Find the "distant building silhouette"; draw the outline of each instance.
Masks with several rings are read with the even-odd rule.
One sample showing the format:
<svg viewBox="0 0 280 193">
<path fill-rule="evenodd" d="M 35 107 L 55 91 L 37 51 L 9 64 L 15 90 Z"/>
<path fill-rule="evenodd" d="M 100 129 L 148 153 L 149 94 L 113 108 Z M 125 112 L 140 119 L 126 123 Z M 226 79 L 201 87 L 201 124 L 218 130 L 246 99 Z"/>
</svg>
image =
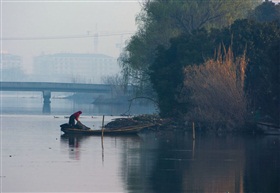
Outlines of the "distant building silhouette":
<svg viewBox="0 0 280 193">
<path fill-rule="evenodd" d="M 34 58 L 34 77 L 37 81 L 56 82 L 66 82 L 89 83 L 102 83 L 102 78 L 108 76 L 114 75 L 120 72 L 120 68 L 117 62 L 117 59 L 103 54 L 90 54 L 68 53 L 56 53 L 58 54 L 45 55 L 41 55 Z"/>
<path fill-rule="evenodd" d="M 20 56 L 12 54 L 6 53 L 1 53 L 2 58 L 0 62 L 1 70 L 1 80 L 4 81 L 21 81 L 25 75 L 22 69 L 22 59 Z"/>
</svg>

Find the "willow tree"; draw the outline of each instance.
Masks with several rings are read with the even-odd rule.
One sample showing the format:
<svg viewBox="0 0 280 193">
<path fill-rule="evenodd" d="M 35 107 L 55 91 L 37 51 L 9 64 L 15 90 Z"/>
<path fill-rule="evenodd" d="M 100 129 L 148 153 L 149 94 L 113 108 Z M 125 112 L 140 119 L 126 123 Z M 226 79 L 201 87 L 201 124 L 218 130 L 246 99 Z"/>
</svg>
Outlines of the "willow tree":
<svg viewBox="0 0 280 193">
<path fill-rule="evenodd" d="M 230 25 L 237 19 L 246 17 L 247 13 L 256 7 L 262 0 L 198 0 L 184 0 L 180 1 L 176 0 L 147 0 L 142 3 L 142 10 L 136 18 L 136 21 L 138 25 L 138 30 L 127 43 L 127 45 L 124 50 L 119 59 L 119 61 L 123 70 L 123 75 L 126 79 L 127 83 L 138 86 L 142 92 L 145 88 L 149 88 L 148 94 L 150 92 L 150 87 L 148 67 L 154 62 L 156 55 L 156 50 L 159 45 L 168 48 L 170 39 L 185 34 L 191 35 L 193 31 L 204 28 L 209 29 L 214 27 L 219 28 Z"/>
</svg>

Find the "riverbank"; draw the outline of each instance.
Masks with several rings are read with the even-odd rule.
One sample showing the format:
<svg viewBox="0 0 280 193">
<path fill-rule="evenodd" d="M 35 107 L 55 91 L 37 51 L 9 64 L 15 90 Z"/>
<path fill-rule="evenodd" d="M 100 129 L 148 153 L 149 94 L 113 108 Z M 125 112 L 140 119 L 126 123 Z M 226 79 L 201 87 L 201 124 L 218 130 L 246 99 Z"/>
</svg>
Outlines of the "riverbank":
<svg viewBox="0 0 280 193">
<path fill-rule="evenodd" d="M 124 118 L 118 118 L 112 121 L 105 125 L 105 128 L 109 128 L 111 129 L 123 127 L 143 125 L 148 124 L 153 125 L 148 128 L 148 130 L 158 131 L 175 130 L 186 130 L 190 129 L 189 125 L 185 122 L 181 120 L 172 118 L 162 118 L 158 116 L 160 115 L 154 114 L 143 114 L 145 115 L 140 115 L 132 117 Z"/>
<path fill-rule="evenodd" d="M 192 131 L 193 127 L 194 127 L 197 132 L 201 132 L 222 133 L 261 133 L 261 132 L 256 125 L 256 123 L 248 122 L 243 128 L 239 128 L 228 130 L 218 126 L 216 128 L 208 127 L 207 128 L 207 124 L 196 123 L 192 122 L 185 121 L 177 118 L 161 118 L 159 115 L 155 114 L 143 114 L 145 115 L 140 115 L 132 117 L 124 118 L 118 118 L 113 120 L 106 125 L 105 124 L 105 128 L 108 128 L 112 129 L 116 128 L 132 126 L 132 127 L 140 125 L 149 124 L 154 125 L 146 129 L 149 129 L 147 130 L 158 131 Z"/>
</svg>

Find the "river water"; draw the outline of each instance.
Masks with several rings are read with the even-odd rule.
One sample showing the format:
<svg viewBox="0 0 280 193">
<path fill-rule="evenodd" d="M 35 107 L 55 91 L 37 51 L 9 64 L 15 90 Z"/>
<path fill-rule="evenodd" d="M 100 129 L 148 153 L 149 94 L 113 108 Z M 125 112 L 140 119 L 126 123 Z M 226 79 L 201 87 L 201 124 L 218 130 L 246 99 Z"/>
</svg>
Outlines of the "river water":
<svg viewBox="0 0 280 193">
<path fill-rule="evenodd" d="M 66 117 L 73 111 L 83 109 L 84 113 L 80 120 L 87 126 L 97 128 L 101 127 L 102 114 L 106 113 L 105 122 L 112 120 L 125 108 L 121 109 L 110 107 L 107 113 L 103 108 L 82 104 L 75 104 L 63 99 L 52 100 L 52 110 L 50 114 L 42 114 L 42 103 L 35 103 L 40 99 L 22 98 L 7 98 L 3 97 L 1 107 L 1 192 L 111 192 L 134 193 L 172 193 L 195 192 L 207 193 L 220 192 L 280 192 L 280 136 L 247 136 L 231 135 L 197 134 L 196 139 L 192 141 L 192 134 L 180 132 L 161 133 L 145 132 L 136 136 L 116 137 L 105 136 L 102 147 L 100 136 L 66 136 L 61 133 L 59 125 L 68 121 Z M 152 112 L 151 108 L 142 106 L 141 113 Z M 140 107 L 136 109 L 140 112 Z"/>
</svg>

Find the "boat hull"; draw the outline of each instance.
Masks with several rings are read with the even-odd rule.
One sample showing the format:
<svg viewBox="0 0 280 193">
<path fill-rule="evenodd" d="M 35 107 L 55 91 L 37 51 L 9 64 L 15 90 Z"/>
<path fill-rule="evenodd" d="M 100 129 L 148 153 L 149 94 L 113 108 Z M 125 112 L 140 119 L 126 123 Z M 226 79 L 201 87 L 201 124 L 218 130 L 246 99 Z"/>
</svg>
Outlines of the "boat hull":
<svg viewBox="0 0 280 193">
<path fill-rule="evenodd" d="M 70 134 L 87 135 L 102 135 L 102 131 L 104 136 L 121 135 L 135 135 L 140 131 L 145 128 L 152 126 L 153 125 L 142 125 L 140 126 L 130 127 L 115 129 L 109 129 L 99 130 L 87 129 L 89 130 L 73 128 L 65 127 L 61 127 L 61 131 L 65 133 L 66 134 Z"/>
</svg>

